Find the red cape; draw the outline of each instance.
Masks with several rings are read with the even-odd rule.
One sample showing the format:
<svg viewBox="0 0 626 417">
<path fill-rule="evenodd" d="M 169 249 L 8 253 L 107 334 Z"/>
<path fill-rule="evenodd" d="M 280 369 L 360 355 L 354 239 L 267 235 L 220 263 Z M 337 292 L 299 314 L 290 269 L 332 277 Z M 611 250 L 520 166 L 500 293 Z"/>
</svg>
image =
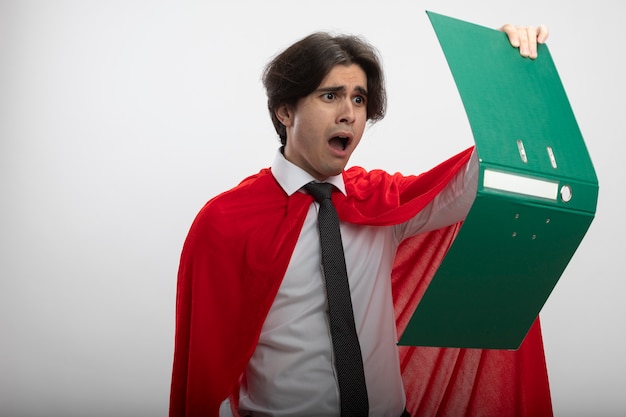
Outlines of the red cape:
<svg viewBox="0 0 626 417">
<path fill-rule="evenodd" d="M 312 198 L 309 194 L 297 193 L 288 198 L 268 169 L 264 169 L 232 189 L 214 198 L 203 207 L 191 227 L 182 251 L 177 288 L 175 345 L 169 417 L 218 416 L 221 402 L 232 394 L 236 402 L 241 375 L 256 346 L 263 323 L 281 283 Z M 537 320 L 518 351 L 409 347 L 399 347 L 402 374 L 407 396 L 407 411 L 420 416 L 552 416 L 552 409 L 540 328 Z M 347 195 L 334 193 L 333 200 L 342 221 L 371 225 L 389 225 L 405 222 L 424 208 L 467 163 L 472 150 L 467 150 L 419 176 L 390 175 L 382 171 L 367 172 L 357 167 L 343 172 Z M 395 260 L 392 282 L 398 334 L 402 332 L 429 282 L 454 238 L 459 224 L 407 239 L 400 247 Z"/>
</svg>

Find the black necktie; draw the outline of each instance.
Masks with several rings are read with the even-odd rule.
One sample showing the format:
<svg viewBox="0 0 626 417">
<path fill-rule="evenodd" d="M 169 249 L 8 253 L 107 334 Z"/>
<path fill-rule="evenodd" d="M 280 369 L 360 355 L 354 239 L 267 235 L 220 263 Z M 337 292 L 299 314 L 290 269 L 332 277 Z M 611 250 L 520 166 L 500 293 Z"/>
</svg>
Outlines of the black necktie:
<svg viewBox="0 0 626 417">
<path fill-rule="evenodd" d="M 318 223 L 320 234 L 322 262 L 326 284 L 331 333 L 340 394 L 341 416 L 345 417 L 349 416 L 360 417 L 367 416 L 369 407 L 361 352 L 358 337 L 356 331 L 346 267 L 337 213 L 331 199 L 332 185 L 328 183 L 313 183 L 305 184 L 305 189 L 311 194 L 320 205 L 318 216 Z"/>
</svg>

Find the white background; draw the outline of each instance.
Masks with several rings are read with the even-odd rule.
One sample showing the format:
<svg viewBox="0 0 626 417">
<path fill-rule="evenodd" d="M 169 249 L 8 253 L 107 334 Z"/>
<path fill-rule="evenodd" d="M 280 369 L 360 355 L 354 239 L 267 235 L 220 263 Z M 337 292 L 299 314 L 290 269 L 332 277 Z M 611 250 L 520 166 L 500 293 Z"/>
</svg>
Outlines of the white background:
<svg viewBox="0 0 626 417">
<path fill-rule="evenodd" d="M 460 100 L 426 13 L 426 9 L 497 29 L 502 23 L 548 24 L 552 33 L 548 43 L 598 173 L 601 189 L 596 219 L 541 314 L 555 413 L 558 417 L 626 415 L 625 305 L 624 238 L 624 121 L 626 117 L 623 20 L 626 2 L 605 0 L 590 2 L 481 0 L 401 1 L 233 1 L 229 2 L 144 0 L 86 1 L 0 0 L 0 416 L 43 416 L 166 416 L 173 345 L 176 272 L 180 250 L 192 219 L 205 201 L 270 163 L 278 143 L 267 114 L 260 76 L 264 64 L 278 51 L 314 30 L 361 34 L 381 51 L 388 81 L 389 103 L 387 119 L 369 129 L 351 163 L 405 173 L 419 173 L 474 143 Z"/>
</svg>

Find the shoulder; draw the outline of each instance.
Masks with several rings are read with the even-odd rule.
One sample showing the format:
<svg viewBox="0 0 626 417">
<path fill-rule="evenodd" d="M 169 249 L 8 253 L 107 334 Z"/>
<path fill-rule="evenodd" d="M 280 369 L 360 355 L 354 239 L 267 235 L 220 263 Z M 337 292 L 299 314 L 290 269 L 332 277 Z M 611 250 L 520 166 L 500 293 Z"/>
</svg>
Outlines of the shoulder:
<svg viewBox="0 0 626 417">
<path fill-rule="evenodd" d="M 356 192 L 360 194 L 370 192 L 388 190 L 402 185 L 415 179 L 415 176 L 405 176 L 399 173 L 391 174 L 383 170 L 377 169 L 369 171 L 359 166 L 355 166 L 344 171 L 344 181 L 346 188 L 346 192 L 349 194 Z"/>
<path fill-rule="evenodd" d="M 343 174 L 344 180 L 346 186 L 359 185 L 365 185 L 371 183 L 376 183 L 386 179 L 389 175 L 388 173 L 382 170 L 375 170 L 369 171 L 362 167 L 358 166 L 354 166 L 350 168 L 345 170 Z"/>
<path fill-rule="evenodd" d="M 212 245 L 227 246 L 232 244 L 239 245 L 243 238 L 248 238 L 253 231 L 261 228 L 274 226 L 280 222 L 288 204 L 289 199 L 274 177 L 269 169 L 263 169 L 258 173 L 246 178 L 233 188 L 214 197 L 203 206 L 196 216 L 189 231 L 188 239 L 199 242 L 208 242 Z"/>
<path fill-rule="evenodd" d="M 223 192 L 209 200 L 199 211 L 191 228 L 219 228 L 227 223 L 231 227 L 239 223 L 243 219 L 254 217 L 261 207 L 267 206 L 267 200 L 275 200 L 286 199 L 284 193 L 272 175 L 270 169 L 266 168 L 257 173 L 246 178 L 233 188 Z"/>
</svg>

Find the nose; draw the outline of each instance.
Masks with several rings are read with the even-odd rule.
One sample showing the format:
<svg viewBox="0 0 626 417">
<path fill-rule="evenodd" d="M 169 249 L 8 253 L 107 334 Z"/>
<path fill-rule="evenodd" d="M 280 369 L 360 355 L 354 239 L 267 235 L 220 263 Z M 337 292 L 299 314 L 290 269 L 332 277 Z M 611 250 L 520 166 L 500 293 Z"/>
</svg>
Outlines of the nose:
<svg viewBox="0 0 626 417">
<path fill-rule="evenodd" d="M 337 119 L 339 124 L 352 124 L 355 120 L 355 116 L 354 105 L 350 97 L 347 97 L 340 101 L 338 112 L 338 117 Z"/>
</svg>

